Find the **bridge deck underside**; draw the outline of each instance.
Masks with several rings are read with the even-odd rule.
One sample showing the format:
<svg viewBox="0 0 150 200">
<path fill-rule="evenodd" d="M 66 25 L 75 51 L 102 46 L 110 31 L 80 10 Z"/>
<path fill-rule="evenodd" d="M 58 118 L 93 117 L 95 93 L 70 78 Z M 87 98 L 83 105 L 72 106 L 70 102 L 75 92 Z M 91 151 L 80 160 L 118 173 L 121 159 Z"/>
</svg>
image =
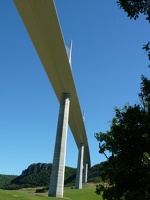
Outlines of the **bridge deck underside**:
<svg viewBox="0 0 150 200">
<path fill-rule="evenodd" d="M 31 39 L 37 52 L 45 70 L 54 90 L 59 102 L 62 93 L 70 93 L 70 99 L 69 124 L 70 128 L 74 137 L 76 143 L 79 149 L 80 144 L 83 143 L 84 145 L 84 164 L 86 163 L 90 165 L 90 156 L 88 142 L 82 115 L 75 85 L 72 73 L 66 51 L 63 37 L 53 0 L 36 0 L 37 1 L 29 0 L 13 0 L 17 8 Z"/>
</svg>

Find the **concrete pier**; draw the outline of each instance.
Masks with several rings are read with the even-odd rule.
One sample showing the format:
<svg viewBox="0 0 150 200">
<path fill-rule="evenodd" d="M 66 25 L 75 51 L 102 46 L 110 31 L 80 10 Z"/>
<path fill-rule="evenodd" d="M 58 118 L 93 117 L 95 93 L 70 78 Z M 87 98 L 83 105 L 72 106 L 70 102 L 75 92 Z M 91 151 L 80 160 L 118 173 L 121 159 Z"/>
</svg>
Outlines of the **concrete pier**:
<svg viewBox="0 0 150 200">
<path fill-rule="evenodd" d="M 69 107 L 70 103 L 69 94 L 65 93 L 64 92 L 61 96 L 60 106 L 58 122 L 56 138 L 55 147 L 54 153 L 53 162 L 50 180 L 50 186 L 48 196 L 58 197 L 62 198 L 63 197 L 64 183 L 65 165 L 66 155 L 66 147 L 67 135 L 68 125 L 69 111 Z"/>
<path fill-rule="evenodd" d="M 76 177 L 76 181 L 75 188 L 78 189 L 82 189 L 82 184 L 83 170 L 83 160 L 84 152 L 84 148 L 83 144 L 81 144 L 79 150 L 78 157 L 77 172 Z"/>
<path fill-rule="evenodd" d="M 88 169 L 88 164 L 84 164 L 84 178 L 83 182 L 86 183 L 87 183 L 87 179 Z"/>
</svg>

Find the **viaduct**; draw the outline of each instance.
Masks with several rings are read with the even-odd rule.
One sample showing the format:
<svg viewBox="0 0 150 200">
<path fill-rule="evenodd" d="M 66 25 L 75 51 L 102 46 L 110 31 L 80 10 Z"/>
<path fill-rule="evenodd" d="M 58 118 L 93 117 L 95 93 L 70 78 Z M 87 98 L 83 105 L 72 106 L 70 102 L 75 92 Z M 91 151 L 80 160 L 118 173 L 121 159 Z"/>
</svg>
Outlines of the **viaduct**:
<svg viewBox="0 0 150 200">
<path fill-rule="evenodd" d="M 59 197 L 63 197 L 64 183 L 65 162 L 66 152 L 66 144 L 68 125 L 69 124 L 71 130 L 75 140 L 78 150 L 78 155 L 77 168 L 75 189 L 82 189 L 82 181 L 87 183 L 87 175 L 88 169 L 91 165 L 90 160 L 90 156 L 88 142 L 82 114 L 77 93 L 72 73 L 71 66 L 71 51 L 72 45 L 70 45 L 69 52 L 67 53 L 60 25 L 55 7 L 54 0 L 14 0 L 15 5 L 20 15 L 30 37 L 40 59 L 57 97 L 57 98 L 60 103 L 60 107 L 58 117 L 58 122 L 56 134 L 56 138 L 53 161 L 52 170 L 50 180 L 50 186 L 48 196 Z M 82 178 L 83 168 L 84 166 L 84 175 Z"/>
</svg>

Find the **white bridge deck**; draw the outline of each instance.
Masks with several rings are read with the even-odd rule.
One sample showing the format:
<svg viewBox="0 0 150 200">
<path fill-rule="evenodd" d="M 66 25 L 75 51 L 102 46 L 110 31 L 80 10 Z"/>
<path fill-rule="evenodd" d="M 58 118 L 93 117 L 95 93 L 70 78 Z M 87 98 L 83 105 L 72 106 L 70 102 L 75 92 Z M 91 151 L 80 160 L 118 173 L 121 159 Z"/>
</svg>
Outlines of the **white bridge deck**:
<svg viewBox="0 0 150 200">
<path fill-rule="evenodd" d="M 69 125 L 77 145 L 79 149 L 81 142 L 84 146 L 84 159 L 83 163 L 88 164 L 89 168 L 91 164 L 90 160 L 90 156 L 88 142 L 85 128 L 82 114 L 77 93 L 70 65 L 66 51 L 65 45 L 55 7 L 53 0 L 14 0 L 16 6 L 19 12 L 31 39 L 38 54 L 45 70 L 54 90 L 59 102 L 62 93 L 69 93 L 70 95 Z"/>
</svg>

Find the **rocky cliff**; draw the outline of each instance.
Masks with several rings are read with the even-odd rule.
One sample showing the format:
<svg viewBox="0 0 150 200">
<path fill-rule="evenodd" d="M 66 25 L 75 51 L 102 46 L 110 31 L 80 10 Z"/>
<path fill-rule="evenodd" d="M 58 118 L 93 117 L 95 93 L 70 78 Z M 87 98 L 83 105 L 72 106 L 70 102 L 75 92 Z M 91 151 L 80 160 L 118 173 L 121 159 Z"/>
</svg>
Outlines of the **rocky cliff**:
<svg viewBox="0 0 150 200">
<path fill-rule="evenodd" d="M 33 174 L 37 174 L 41 173 L 45 171 L 49 171 L 50 173 L 52 165 L 53 164 L 41 163 L 37 163 L 35 164 L 31 164 L 27 169 L 23 170 L 21 175 L 19 176 L 25 176 Z"/>
</svg>

